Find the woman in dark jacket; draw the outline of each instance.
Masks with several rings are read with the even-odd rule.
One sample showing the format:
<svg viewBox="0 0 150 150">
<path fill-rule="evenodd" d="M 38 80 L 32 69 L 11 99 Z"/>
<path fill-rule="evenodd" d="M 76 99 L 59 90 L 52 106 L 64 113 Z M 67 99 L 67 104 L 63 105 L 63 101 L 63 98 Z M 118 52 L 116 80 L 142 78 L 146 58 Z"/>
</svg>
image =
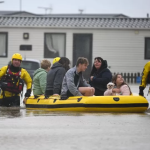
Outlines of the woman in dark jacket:
<svg viewBox="0 0 150 150">
<path fill-rule="evenodd" d="M 61 91 L 62 83 L 64 76 L 66 72 L 67 71 L 69 70 L 69 66 L 70 62 L 68 58 L 64 57 L 61 57 L 59 61 L 53 64 L 53 65 L 47 75 L 47 83 L 46 87 L 45 96 L 48 97 L 51 95 L 60 95 Z"/>
<path fill-rule="evenodd" d="M 89 82 L 91 86 L 95 88 L 95 95 L 98 96 L 103 96 L 105 91 L 108 88 L 106 87 L 109 82 L 111 82 L 112 78 L 112 75 L 110 71 L 107 67 L 107 61 L 102 59 L 101 57 L 96 57 L 94 60 L 94 62 L 90 76 L 90 80 Z"/>
</svg>

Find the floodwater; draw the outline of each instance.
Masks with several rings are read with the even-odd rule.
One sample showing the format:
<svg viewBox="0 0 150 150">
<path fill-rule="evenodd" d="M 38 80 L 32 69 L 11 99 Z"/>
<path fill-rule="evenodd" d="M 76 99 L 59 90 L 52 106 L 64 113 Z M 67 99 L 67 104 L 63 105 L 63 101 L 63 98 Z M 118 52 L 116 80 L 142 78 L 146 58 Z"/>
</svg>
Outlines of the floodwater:
<svg viewBox="0 0 150 150">
<path fill-rule="evenodd" d="M 0 108 L 0 150 L 39 150 L 103 150 L 142 150 L 150 150 L 150 112 L 140 113 L 78 113 L 74 113 L 70 112 L 66 113 L 44 111 L 38 110 L 26 110 L 22 103 L 21 109 L 15 108 Z M 133 93 L 138 93 L 138 85 L 130 85 Z M 148 87 L 145 91 L 145 96 L 147 95 Z M 150 102 L 150 96 L 147 96 L 148 101 Z"/>
</svg>

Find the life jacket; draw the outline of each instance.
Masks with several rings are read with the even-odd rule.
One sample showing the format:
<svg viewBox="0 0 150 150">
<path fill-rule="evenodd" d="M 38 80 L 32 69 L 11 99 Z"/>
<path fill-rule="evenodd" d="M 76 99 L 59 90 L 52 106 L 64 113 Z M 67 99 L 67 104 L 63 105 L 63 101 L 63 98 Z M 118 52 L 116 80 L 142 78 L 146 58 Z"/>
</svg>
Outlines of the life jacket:
<svg viewBox="0 0 150 150">
<path fill-rule="evenodd" d="M 148 74 L 146 83 L 149 84 L 150 84 L 150 71 L 149 74 Z"/>
<path fill-rule="evenodd" d="M 21 67 L 17 73 L 13 73 L 10 69 L 10 66 L 8 66 L 6 73 L 1 79 L 1 82 L 2 80 L 3 84 L 5 84 L 2 88 L 3 94 L 4 96 L 5 91 L 8 91 L 17 95 L 18 94 L 22 92 L 23 90 L 24 83 L 22 79 L 20 78 L 21 74 Z"/>
</svg>

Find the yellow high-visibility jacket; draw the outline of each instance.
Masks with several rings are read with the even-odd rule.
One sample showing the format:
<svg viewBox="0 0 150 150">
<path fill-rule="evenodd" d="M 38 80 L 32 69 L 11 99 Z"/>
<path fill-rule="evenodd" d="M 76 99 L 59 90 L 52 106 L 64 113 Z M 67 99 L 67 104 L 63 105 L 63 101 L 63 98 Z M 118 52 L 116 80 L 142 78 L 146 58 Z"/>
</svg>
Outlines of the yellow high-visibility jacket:
<svg viewBox="0 0 150 150">
<path fill-rule="evenodd" d="M 140 86 L 145 88 L 147 83 L 146 83 L 148 75 L 150 71 L 150 61 L 146 63 L 144 67 L 142 75 L 141 82 Z"/>
<path fill-rule="evenodd" d="M 25 69 L 21 68 L 21 74 L 20 78 L 24 80 L 26 84 L 27 88 L 27 89 L 31 89 L 32 87 L 32 80 L 29 74 Z M 7 70 L 8 66 L 5 66 L 1 68 L 0 71 L 0 79 L 5 75 Z M 5 95 L 6 97 L 10 97 L 15 96 L 15 94 L 8 91 L 5 91 Z M 4 91 L 1 91 L 0 98 L 1 100 L 3 97 L 2 92 Z"/>
</svg>

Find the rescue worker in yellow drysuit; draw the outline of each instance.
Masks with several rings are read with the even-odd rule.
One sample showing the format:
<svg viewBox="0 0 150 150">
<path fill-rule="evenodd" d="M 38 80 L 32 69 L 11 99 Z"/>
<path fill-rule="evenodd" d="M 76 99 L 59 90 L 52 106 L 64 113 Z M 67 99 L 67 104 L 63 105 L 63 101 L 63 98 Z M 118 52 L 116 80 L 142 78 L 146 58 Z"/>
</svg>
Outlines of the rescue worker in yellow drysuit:
<svg viewBox="0 0 150 150">
<path fill-rule="evenodd" d="M 141 81 L 141 83 L 139 87 L 139 95 L 144 96 L 144 92 L 143 91 L 148 83 L 149 85 L 150 83 L 150 61 L 146 63 L 143 70 Z M 150 94 L 150 90 L 149 88 L 149 92 Z"/>
<path fill-rule="evenodd" d="M 24 81 L 26 83 L 27 89 L 26 94 L 25 92 L 25 97 L 29 97 L 31 93 L 32 81 L 32 80 L 29 74 L 25 69 L 21 68 L 22 57 L 19 53 L 15 53 L 12 57 L 11 65 L 5 66 L 0 69 L 0 87 L 2 90 L 1 89 L 0 100 L 0 105 L 2 106 L 9 107 L 16 106 L 20 106 L 20 94 L 23 90 Z"/>
</svg>

